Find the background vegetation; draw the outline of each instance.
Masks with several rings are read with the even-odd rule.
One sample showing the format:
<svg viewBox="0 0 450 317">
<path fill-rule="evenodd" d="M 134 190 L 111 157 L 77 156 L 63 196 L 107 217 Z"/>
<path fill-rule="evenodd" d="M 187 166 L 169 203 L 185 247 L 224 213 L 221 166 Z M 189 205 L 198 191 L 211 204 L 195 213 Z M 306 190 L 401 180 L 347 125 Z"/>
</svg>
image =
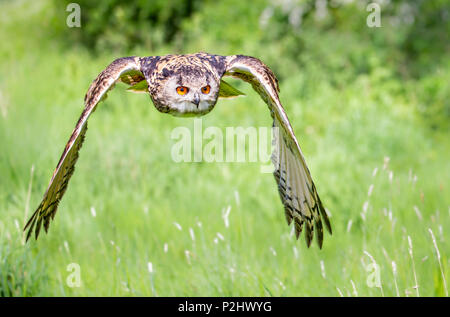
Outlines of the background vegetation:
<svg viewBox="0 0 450 317">
<path fill-rule="evenodd" d="M 96 295 L 147 296 L 448 296 L 450 236 L 449 143 L 450 104 L 449 11 L 448 1 L 380 1 L 382 28 L 369 28 L 366 24 L 368 1 L 321 0 L 313 1 L 121 1 L 78 1 L 81 7 L 81 28 L 68 28 L 66 6 L 72 1 L 0 1 L 0 256 L 0 294 L 4 296 L 91 296 Z M 90 119 L 90 128 L 76 171 L 48 235 L 24 245 L 22 231 L 25 220 L 39 203 L 60 154 L 82 108 L 84 94 L 94 77 L 115 58 L 130 55 L 158 55 L 200 51 L 221 54 L 243 54 L 257 56 L 273 68 L 281 83 L 281 97 L 307 159 L 321 197 L 332 216 L 334 236 L 326 236 L 323 250 L 306 248 L 303 237 L 297 242 L 285 222 L 273 176 L 260 173 L 258 163 L 172 163 L 170 131 L 177 126 L 193 127 L 193 119 L 175 118 L 158 113 L 146 95 L 130 95 L 118 86 Z M 245 83 L 233 82 L 248 96 L 219 102 L 214 112 L 204 117 L 203 126 L 271 126 L 267 107 Z M 66 284 L 70 262 L 80 264 L 82 285 L 73 289 Z M 370 265 L 374 260 L 380 268 L 381 287 L 370 287 Z"/>
</svg>

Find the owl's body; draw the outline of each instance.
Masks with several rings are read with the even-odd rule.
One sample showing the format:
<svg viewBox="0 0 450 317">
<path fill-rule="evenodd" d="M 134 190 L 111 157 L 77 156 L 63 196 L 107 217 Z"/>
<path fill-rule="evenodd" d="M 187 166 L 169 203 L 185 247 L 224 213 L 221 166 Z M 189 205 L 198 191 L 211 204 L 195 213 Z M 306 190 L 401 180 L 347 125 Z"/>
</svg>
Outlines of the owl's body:
<svg viewBox="0 0 450 317">
<path fill-rule="evenodd" d="M 122 82 L 130 86 L 127 90 L 140 93 L 148 93 L 158 111 L 178 116 L 200 116 L 209 113 L 215 106 L 219 97 L 232 97 L 243 94 L 225 82 L 222 77 L 230 76 L 240 79 L 251 84 L 254 89 L 268 105 L 275 130 L 273 143 L 274 149 L 272 156 L 275 177 L 288 224 L 294 222 L 297 239 L 304 226 L 306 242 L 309 247 L 313 238 L 313 232 L 316 231 L 318 244 L 322 248 L 323 234 L 322 219 L 327 229 L 331 234 L 331 226 L 314 184 L 297 140 L 278 95 L 279 89 L 278 82 L 272 71 L 257 58 L 240 55 L 224 56 L 198 53 L 196 54 L 139 57 L 126 57 L 117 59 L 98 75 L 91 85 L 85 97 L 85 107 L 65 148 L 41 203 L 24 228 L 28 229 L 27 240 L 34 230 L 36 238 L 38 237 L 42 224 L 47 232 L 50 221 L 54 217 L 59 203 L 66 190 L 87 130 L 87 120 L 99 103 L 116 82 Z"/>
</svg>

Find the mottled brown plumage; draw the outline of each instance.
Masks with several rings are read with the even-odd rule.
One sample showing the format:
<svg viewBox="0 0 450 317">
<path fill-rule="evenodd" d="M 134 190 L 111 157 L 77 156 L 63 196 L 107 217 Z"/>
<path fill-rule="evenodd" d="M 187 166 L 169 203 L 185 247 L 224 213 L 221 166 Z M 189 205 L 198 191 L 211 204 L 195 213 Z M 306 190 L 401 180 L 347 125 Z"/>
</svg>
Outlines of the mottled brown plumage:
<svg viewBox="0 0 450 317">
<path fill-rule="evenodd" d="M 305 240 L 309 248 L 315 229 L 319 246 L 322 247 L 323 237 L 322 219 L 331 234 L 331 226 L 326 212 L 321 202 L 295 135 L 278 96 L 279 90 L 278 82 L 272 71 L 257 58 L 239 55 L 225 56 L 198 53 L 198 54 L 119 58 L 110 64 L 105 70 L 101 72 L 91 85 L 85 97 L 85 107 L 65 148 L 41 203 L 24 228 L 27 232 L 27 241 L 34 230 L 36 239 L 43 223 L 46 232 L 56 212 L 59 203 L 67 188 L 68 182 L 74 171 L 74 167 L 87 130 L 87 120 L 98 104 L 117 81 L 130 85 L 129 91 L 149 93 L 156 108 L 161 112 L 179 116 L 200 116 L 212 111 L 219 97 L 227 97 L 240 94 L 240 92 L 222 81 L 222 77 L 229 76 L 241 79 L 251 84 L 268 106 L 273 120 L 273 125 L 280 133 L 274 135 L 272 160 L 275 167 L 274 174 L 289 225 L 293 220 L 297 239 L 305 226 Z M 175 87 L 190 87 L 186 95 L 175 94 Z M 207 85 L 209 93 L 199 93 Z"/>
</svg>

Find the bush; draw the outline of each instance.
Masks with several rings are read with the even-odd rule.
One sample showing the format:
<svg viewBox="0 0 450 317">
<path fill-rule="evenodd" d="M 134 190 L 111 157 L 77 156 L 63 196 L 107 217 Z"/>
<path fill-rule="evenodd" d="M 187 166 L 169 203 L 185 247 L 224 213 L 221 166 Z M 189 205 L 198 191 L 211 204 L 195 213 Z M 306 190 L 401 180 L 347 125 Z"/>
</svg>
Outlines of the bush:
<svg viewBox="0 0 450 317">
<path fill-rule="evenodd" d="M 200 2 L 199 0 L 171 1 L 162 0 L 142 1 L 131 1 L 121 0 L 99 1 L 79 0 L 78 3 L 81 9 L 81 28 L 74 29 L 67 40 L 79 42 L 95 51 L 112 50 L 128 50 L 138 45 L 145 45 L 151 49 L 173 41 L 179 32 L 182 21 L 190 17 Z M 56 14 L 54 18 L 60 22 L 65 20 L 68 14 L 64 9 L 73 1 L 68 0 L 62 1 L 54 0 L 53 4 Z"/>
</svg>

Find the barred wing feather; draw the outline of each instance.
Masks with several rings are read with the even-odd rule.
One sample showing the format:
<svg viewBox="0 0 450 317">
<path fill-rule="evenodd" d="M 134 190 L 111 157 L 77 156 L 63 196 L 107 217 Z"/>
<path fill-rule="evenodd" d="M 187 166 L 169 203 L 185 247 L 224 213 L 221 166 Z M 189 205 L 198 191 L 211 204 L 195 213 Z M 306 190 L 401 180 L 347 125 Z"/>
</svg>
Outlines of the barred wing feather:
<svg viewBox="0 0 450 317">
<path fill-rule="evenodd" d="M 274 167 L 274 176 L 277 183 L 281 200 L 284 206 L 285 216 L 289 225 L 293 220 L 297 238 L 298 238 L 304 226 L 306 245 L 310 246 L 315 230 L 319 247 L 322 248 L 323 238 L 323 221 L 330 234 L 332 233 L 331 225 L 326 212 L 321 202 L 303 155 L 287 116 L 278 96 L 279 88 L 277 79 L 271 70 L 259 60 L 253 57 L 240 55 L 227 56 L 226 63 L 226 70 L 224 76 L 230 76 L 241 79 L 251 84 L 254 89 L 268 105 L 273 121 L 273 125 L 279 133 L 274 133 L 272 160 Z"/>
<path fill-rule="evenodd" d="M 140 71 L 139 58 L 135 57 L 120 58 L 111 63 L 106 69 L 101 72 L 91 85 L 85 97 L 85 107 L 66 145 L 41 202 L 23 229 L 28 230 L 26 238 L 28 240 L 34 231 L 35 237 L 37 240 L 43 223 L 46 233 L 50 223 L 57 211 L 58 205 L 66 190 L 70 179 L 74 171 L 76 162 L 78 158 L 80 149 L 83 143 L 87 129 L 87 120 L 100 101 L 106 98 L 107 92 L 114 86 L 115 82 L 120 81 L 132 85 L 142 80 L 143 75 Z"/>
</svg>

